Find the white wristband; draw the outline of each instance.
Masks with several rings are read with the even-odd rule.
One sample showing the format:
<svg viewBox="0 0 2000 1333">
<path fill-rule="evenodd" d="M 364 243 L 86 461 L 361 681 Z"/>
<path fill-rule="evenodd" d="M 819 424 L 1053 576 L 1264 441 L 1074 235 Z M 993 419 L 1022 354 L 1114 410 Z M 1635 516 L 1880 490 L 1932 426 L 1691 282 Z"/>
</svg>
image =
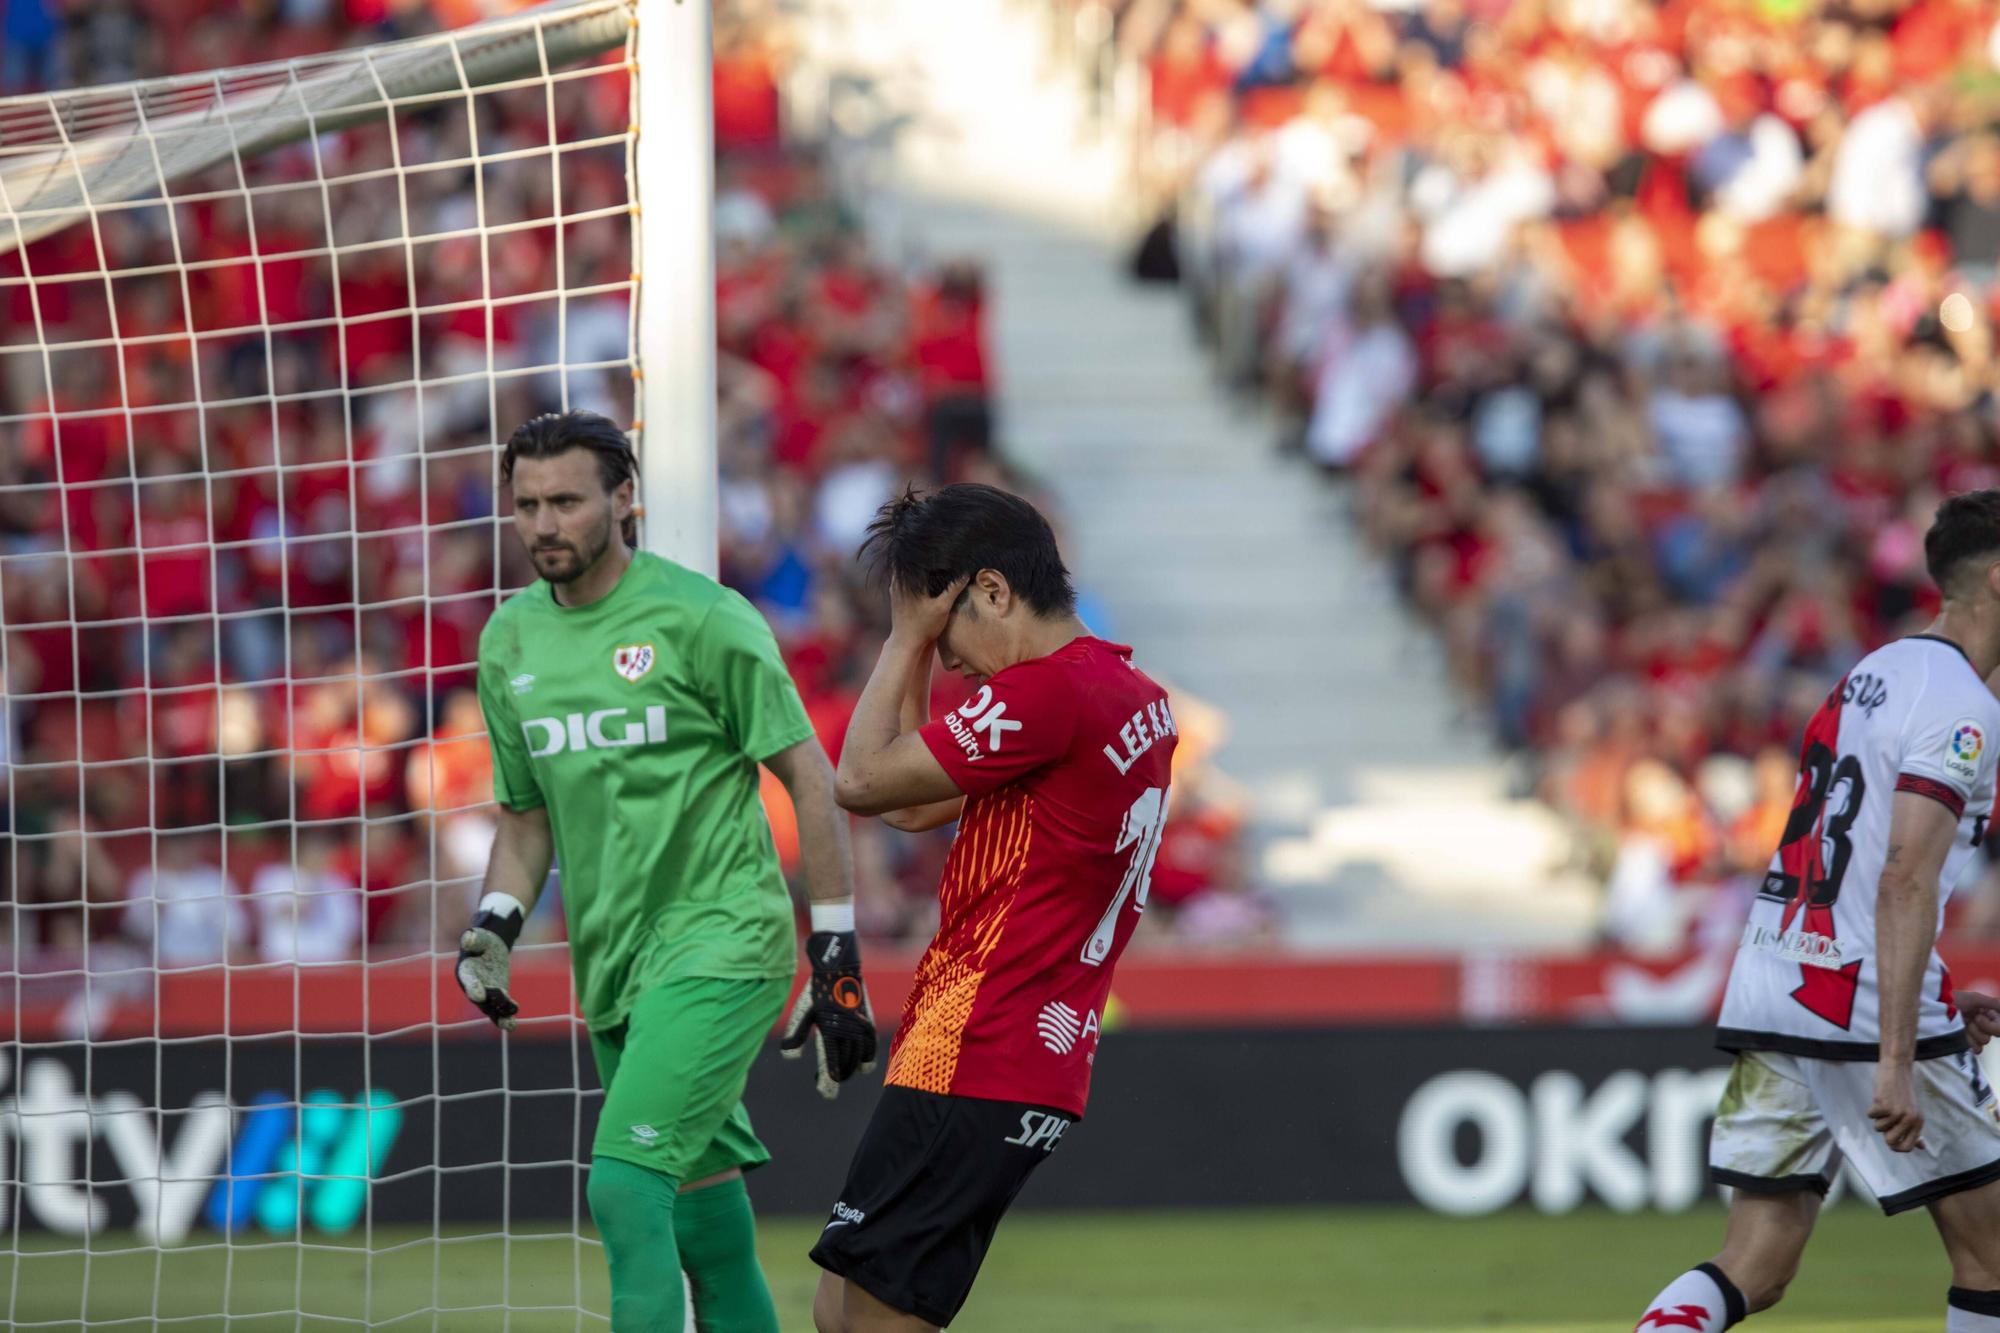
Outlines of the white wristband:
<svg viewBox="0 0 2000 1333">
<path fill-rule="evenodd" d="M 813 932 L 852 933 L 855 929 L 854 903 L 850 898 L 839 902 L 810 904 L 811 928 Z"/>
<path fill-rule="evenodd" d="M 477 905 L 476 914 L 490 913 L 502 917 L 510 915 L 525 918 L 526 908 L 518 899 L 504 892 L 496 891 L 485 894 Z"/>
</svg>

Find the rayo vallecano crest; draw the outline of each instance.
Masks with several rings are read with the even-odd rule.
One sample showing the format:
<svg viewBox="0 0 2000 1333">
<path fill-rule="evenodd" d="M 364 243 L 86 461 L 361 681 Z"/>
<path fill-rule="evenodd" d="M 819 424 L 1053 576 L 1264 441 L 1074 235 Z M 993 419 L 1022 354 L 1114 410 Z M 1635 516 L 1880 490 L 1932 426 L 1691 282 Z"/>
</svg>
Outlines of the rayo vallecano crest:
<svg viewBox="0 0 2000 1333">
<path fill-rule="evenodd" d="M 637 682 L 651 670 L 655 661 L 655 651 L 652 643 L 620 646 L 614 649 L 613 661 L 615 672 L 629 682 Z"/>
</svg>

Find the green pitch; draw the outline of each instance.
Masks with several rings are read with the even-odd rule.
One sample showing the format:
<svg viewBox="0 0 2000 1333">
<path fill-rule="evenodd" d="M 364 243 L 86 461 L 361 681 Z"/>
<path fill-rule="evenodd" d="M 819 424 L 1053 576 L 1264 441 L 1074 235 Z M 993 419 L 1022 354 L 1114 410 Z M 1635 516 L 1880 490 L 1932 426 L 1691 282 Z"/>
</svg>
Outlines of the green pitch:
<svg viewBox="0 0 2000 1333">
<path fill-rule="evenodd" d="M 1521 1211 L 1475 1220 L 1448 1220 L 1404 1210 L 1024 1214 L 1007 1222 L 958 1329 L 966 1333 L 1324 1333 L 1328 1330 L 1537 1330 L 1558 1333 L 1627 1329 L 1666 1278 L 1712 1252 L 1721 1237 L 1721 1211 L 1707 1208 L 1676 1217 L 1585 1212 L 1555 1219 Z M 362 1320 L 396 1329 L 531 1333 L 606 1326 L 575 1310 L 606 1311 L 601 1252 L 568 1236 L 516 1234 L 505 1266 L 498 1239 L 434 1240 L 413 1231 L 377 1229 L 373 1246 L 189 1247 L 160 1256 L 151 1250 L 98 1251 L 90 1256 L 87 1311 L 83 1257 L 48 1253 L 48 1237 L 24 1237 L 21 1256 L 0 1255 L 0 1323 L 75 1330 L 75 1319 L 145 1321 L 157 1307 L 167 1329 L 224 1329 L 237 1333 L 354 1327 Z M 1948 1275 L 1934 1231 L 1921 1215 L 1890 1219 L 1846 1205 L 1828 1213 L 1787 1303 L 1749 1327 L 1843 1333 L 1932 1333 L 1941 1326 Z M 783 1217 L 762 1222 L 764 1257 L 786 1330 L 811 1330 L 809 1307 L 817 1272 L 803 1257 L 818 1223 Z M 511 1304 L 541 1309 L 508 1317 L 489 1308 L 504 1270 Z M 293 1308 L 296 1290 L 315 1319 L 242 1317 Z"/>
</svg>

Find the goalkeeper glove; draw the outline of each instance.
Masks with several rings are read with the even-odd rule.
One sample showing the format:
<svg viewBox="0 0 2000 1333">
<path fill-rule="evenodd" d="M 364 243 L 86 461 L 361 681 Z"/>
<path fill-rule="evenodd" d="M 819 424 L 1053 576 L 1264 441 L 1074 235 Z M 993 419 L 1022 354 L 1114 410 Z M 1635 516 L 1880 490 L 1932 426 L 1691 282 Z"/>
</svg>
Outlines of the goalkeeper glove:
<svg viewBox="0 0 2000 1333">
<path fill-rule="evenodd" d="M 817 1089 L 824 1098 L 836 1098 L 839 1084 L 858 1071 L 872 1072 L 877 1048 L 877 1032 L 862 981 L 851 904 L 813 907 L 814 929 L 805 944 L 812 975 L 793 1008 L 780 1045 L 785 1058 L 799 1058 L 809 1035 L 813 1038 L 817 1062 Z M 837 924 L 845 929 L 817 928 Z"/>
<path fill-rule="evenodd" d="M 509 894 L 495 892 L 485 895 L 470 926 L 462 934 L 454 975 L 465 996 L 502 1030 L 514 1030 L 518 1006 L 507 992 L 511 950 L 521 931 L 525 917 L 523 905 Z"/>
</svg>

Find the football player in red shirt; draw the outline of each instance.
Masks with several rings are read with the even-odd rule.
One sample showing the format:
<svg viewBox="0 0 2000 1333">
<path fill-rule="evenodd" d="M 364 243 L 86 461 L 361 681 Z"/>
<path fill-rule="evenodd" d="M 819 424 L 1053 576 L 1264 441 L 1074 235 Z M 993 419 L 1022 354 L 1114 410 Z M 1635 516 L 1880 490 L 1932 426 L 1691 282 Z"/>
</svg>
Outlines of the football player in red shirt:
<svg viewBox="0 0 2000 1333">
<path fill-rule="evenodd" d="M 1083 1114 L 1112 970 L 1143 910 L 1166 809 L 1170 762 L 1177 735 L 1165 692 L 1131 663 L 1130 649 L 1095 638 L 1075 613 L 1074 592 L 1049 525 L 1029 502 L 991 486 L 960 484 L 890 502 L 873 523 L 862 553 L 888 576 L 893 629 L 851 720 L 839 766 L 837 800 L 907 830 L 959 822 L 940 884 L 940 926 L 921 962 L 893 1044 L 883 1092 L 812 1258 L 825 1270 L 814 1303 L 820 1333 L 938 1329 L 960 1310 L 1000 1220 L 1029 1175 Z M 926 720 L 930 654 L 979 684 L 974 697 L 939 721 Z"/>
</svg>

